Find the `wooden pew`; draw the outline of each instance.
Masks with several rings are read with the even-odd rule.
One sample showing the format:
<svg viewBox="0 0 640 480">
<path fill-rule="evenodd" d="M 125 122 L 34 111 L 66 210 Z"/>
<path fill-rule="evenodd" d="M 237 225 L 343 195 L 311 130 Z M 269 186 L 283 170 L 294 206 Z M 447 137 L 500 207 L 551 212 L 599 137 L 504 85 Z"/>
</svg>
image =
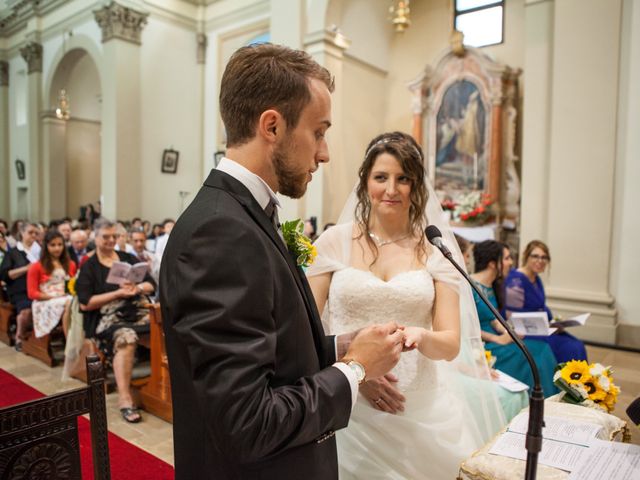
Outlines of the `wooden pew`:
<svg viewBox="0 0 640 480">
<path fill-rule="evenodd" d="M 62 326 L 58 324 L 50 333 L 39 338 L 35 337 L 35 331 L 32 330 L 22 342 L 22 353 L 35 357 L 51 367 L 55 366 L 63 357 L 64 347 L 64 334 L 62 330 Z M 52 344 L 56 339 L 59 343 L 57 348 L 62 350 L 60 356 L 56 357 Z"/>
<path fill-rule="evenodd" d="M 14 346 L 14 339 L 11 333 L 11 327 L 15 322 L 15 310 L 13 306 L 8 302 L 2 301 L 0 304 L 0 341 L 10 346 Z"/>
<path fill-rule="evenodd" d="M 161 310 L 159 304 L 149 304 L 150 316 L 150 344 L 151 366 L 151 374 L 147 382 L 139 389 L 140 407 L 149 412 L 169 422 L 173 422 L 171 393 L 169 371 L 166 350 L 164 335 L 162 325 Z"/>
</svg>

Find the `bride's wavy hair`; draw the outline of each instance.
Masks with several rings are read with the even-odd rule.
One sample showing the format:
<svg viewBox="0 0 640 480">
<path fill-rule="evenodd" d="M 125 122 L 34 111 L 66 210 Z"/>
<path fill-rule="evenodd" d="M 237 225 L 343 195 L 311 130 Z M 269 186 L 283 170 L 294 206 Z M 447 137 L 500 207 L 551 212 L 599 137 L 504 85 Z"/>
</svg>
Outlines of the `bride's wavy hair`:
<svg viewBox="0 0 640 480">
<path fill-rule="evenodd" d="M 369 177 L 376 160 L 381 153 L 388 153 L 398 160 L 402 169 L 411 181 L 409 220 L 412 231 L 419 236 L 419 241 L 416 247 L 416 254 L 418 258 L 423 258 L 426 254 L 426 244 L 423 232 L 427 222 L 425 214 L 428 197 L 428 193 L 425 183 L 426 171 L 424 165 L 424 158 L 421 148 L 414 138 L 403 132 L 396 131 L 379 135 L 372 140 L 367 147 L 364 160 L 358 172 L 359 180 L 356 190 L 357 202 L 355 214 L 356 221 L 373 251 L 375 256 L 373 263 L 377 260 L 378 252 L 377 246 L 370 236 L 371 231 L 369 227 L 371 212 L 371 204 L 367 188 Z"/>
</svg>

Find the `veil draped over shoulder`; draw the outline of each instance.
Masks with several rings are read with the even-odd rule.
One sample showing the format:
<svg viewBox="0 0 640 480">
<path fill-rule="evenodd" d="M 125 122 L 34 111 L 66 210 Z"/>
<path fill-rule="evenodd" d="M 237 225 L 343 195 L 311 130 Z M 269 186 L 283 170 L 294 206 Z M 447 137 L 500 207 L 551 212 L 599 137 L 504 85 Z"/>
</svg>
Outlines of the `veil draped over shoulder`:
<svg viewBox="0 0 640 480">
<path fill-rule="evenodd" d="M 444 379 L 447 386 L 462 403 L 466 405 L 470 418 L 459 419 L 474 433 L 478 448 L 495 435 L 506 423 L 504 414 L 498 398 L 497 389 L 501 387 L 491 381 L 489 369 L 486 361 L 479 322 L 471 288 L 455 269 L 436 248 L 431 247 L 427 264 L 431 270 L 434 266 L 440 274 L 433 277 L 459 292 L 461 347 L 457 357 L 452 362 L 438 361 L 438 377 Z M 356 185 L 349 196 L 337 224 L 322 235 L 316 242 L 320 253 L 306 274 L 310 276 L 337 271 L 350 265 L 353 232 L 352 228 L 357 204 Z M 448 222 L 444 217 L 439 201 L 429 181 L 425 177 L 425 181 L 428 191 L 428 199 L 425 214 L 427 224 L 435 225 L 440 229 L 445 243 L 451 251 L 455 260 L 465 269 L 465 261 Z M 330 324 L 328 317 L 331 308 L 325 308 L 322 316 L 325 327 Z"/>
</svg>

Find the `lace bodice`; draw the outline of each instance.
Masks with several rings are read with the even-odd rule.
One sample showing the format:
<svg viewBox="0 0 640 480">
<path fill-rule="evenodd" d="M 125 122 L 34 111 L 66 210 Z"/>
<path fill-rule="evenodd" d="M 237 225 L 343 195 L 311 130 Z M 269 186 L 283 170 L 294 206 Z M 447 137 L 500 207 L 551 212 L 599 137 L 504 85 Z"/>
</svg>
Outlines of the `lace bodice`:
<svg viewBox="0 0 640 480">
<path fill-rule="evenodd" d="M 408 326 L 417 326 L 430 329 L 432 321 L 432 309 L 435 293 L 433 279 L 427 269 L 413 270 L 401 273 L 385 282 L 368 271 L 348 267 L 335 272 L 332 278 L 327 306 L 327 322 L 329 330 L 332 334 L 346 333 L 369 325 L 391 321 Z M 434 386 L 437 382 L 436 364 L 418 352 L 414 351 L 403 353 L 400 361 L 393 371 L 399 378 L 398 388 L 405 391 Z"/>
</svg>

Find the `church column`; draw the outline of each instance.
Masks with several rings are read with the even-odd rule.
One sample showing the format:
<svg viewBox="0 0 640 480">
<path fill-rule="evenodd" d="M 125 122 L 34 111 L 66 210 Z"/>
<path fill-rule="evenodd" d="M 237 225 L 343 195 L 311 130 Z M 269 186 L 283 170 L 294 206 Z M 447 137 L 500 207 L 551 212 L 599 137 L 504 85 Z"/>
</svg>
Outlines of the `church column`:
<svg viewBox="0 0 640 480">
<path fill-rule="evenodd" d="M 29 202 L 28 211 L 28 219 L 33 220 L 47 221 L 49 216 L 44 204 L 44 199 L 46 195 L 47 182 L 42 167 L 41 158 L 40 117 L 40 107 L 42 103 L 42 45 L 35 41 L 31 41 L 19 50 L 27 65 L 28 80 L 27 95 L 27 132 L 28 156 L 25 160 Z"/>
<path fill-rule="evenodd" d="M 141 131 L 140 124 L 141 114 L 140 57 L 141 33 L 149 15 L 123 6 L 112 1 L 108 6 L 94 12 L 95 19 L 102 30 L 104 74 L 102 111 L 101 182 L 102 214 L 108 218 L 131 218 L 140 214 L 142 205 L 140 184 L 143 180 L 141 161 Z"/>
<path fill-rule="evenodd" d="M 9 130 L 8 126 L 9 118 L 9 105 L 8 101 L 9 79 L 9 63 L 6 61 L 0 61 L 0 217 L 8 221 L 10 214 L 10 181 L 11 167 L 9 155 Z"/>
<path fill-rule="evenodd" d="M 557 313 L 567 315 L 588 311 L 593 314 L 586 327 L 571 331 L 584 338 L 615 343 L 617 321 L 609 284 L 614 175 L 620 42 L 621 1 L 615 0 L 604 3 L 594 0 L 563 0 L 562 2 L 530 1 L 525 5 L 526 39 L 523 174 L 522 245 L 537 237 L 548 242 L 553 260 L 545 280 L 549 306 Z M 580 22 L 575 21 L 576 12 L 580 12 Z"/>
<path fill-rule="evenodd" d="M 350 174 L 348 159 L 345 158 L 344 147 L 350 133 L 344 123 L 343 107 L 345 102 L 343 84 L 344 52 L 350 45 L 349 40 L 336 29 L 334 30 L 322 30 L 308 33 L 304 40 L 304 49 L 321 65 L 327 68 L 335 78 L 335 89 L 332 95 L 332 126 L 329 130 L 327 136 L 331 161 L 327 164 L 322 165 L 318 171 L 314 174 L 314 178 L 307 191 L 304 217 L 317 216 L 318 232 L 321 232 L 322 226 L 330 219 L 337 219 L 343 207 L 344 199 L 335 193 L 350 191 L 353 186 L 353 178 Z"/>
</svg>

